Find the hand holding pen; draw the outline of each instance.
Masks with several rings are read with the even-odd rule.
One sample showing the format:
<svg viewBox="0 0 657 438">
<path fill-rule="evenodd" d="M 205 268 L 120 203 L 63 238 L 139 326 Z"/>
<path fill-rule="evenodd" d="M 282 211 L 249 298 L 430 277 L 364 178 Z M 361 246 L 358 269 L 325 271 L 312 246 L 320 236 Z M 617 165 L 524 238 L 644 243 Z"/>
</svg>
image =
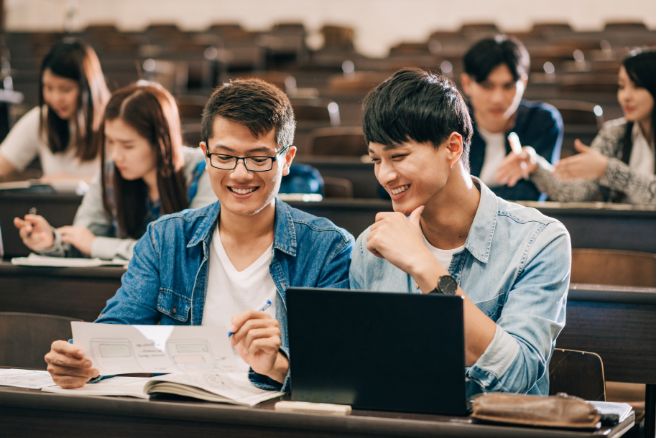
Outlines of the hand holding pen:
<svg viewBox="0 0 657 438">
<path fill-rule="evenodd" d="M 514 132 L 510 132 L 507 137 L 512 153 L 518 156 L 522 155 L 522 145 L 520 141 L 519 136 Z M 526 179 L 528 178 L 527 165 L 524 161 L 520 161 L 519 163 L 523 178 Z"/>
<path fill-rule="evenodd" d="M 36 207 L 32 207 L 28 210 L 28 214 L 33 216 L 36 215 L 37 215 L 37 209 Z M 27 237 L 31 237 L 32 227 L 28 225 L 29 228 L 27 232 Z"/>
<path fill-rule="evenodd" d="M 240 356 L 256 373 L 265 375 L 277 381 L 282 382 L 286 375 L 289 364 L 286 357 L 279 352 L 281 345 L 281 335 L 279 321 L 264 311 L 273 305 L 272 300 L 268 300 L 257 310 L 251 310 L 236 316 L 232 319 L 232 326 L 228 334 L 232 346 Z"/>
<path fill-rule="evenodd" d="M 511 152 L 507 155 L 499 166 L 496 172 L 495 179 L 498 184 L 513 187 L 520 179 L 528 179 L 530 174 L 536 169 L 535 159 L 534 157 L 535 153 L 533 148 L 529 146 L 523 147 L 518 136 L 515 132 L 510 132 L 507 137 L 510 146 Z"/>
<path fill-rule="evenodd" d="M 258 309 L 258 312 L 264 312 L 273 304 L 272 301 L 273 300 L 267 299 L 265 303 Z M 227 334 L 229 336 L 227 337 L 232 337 L 235 333 L 235 331 L 231 330 L 229 330 Z"/>
<path fill-rule="evenodd" d="M 24 244 L 33 251 L 44 251 L 53 246 L 54 240 L 53 230 L 51 226 L 45 218 L 37 214 L 37 210 L 33 206 L 23 218 L 15 217 L 14 222 L 15 227 L 19 230 L 19 234 Z"/>
</svg>

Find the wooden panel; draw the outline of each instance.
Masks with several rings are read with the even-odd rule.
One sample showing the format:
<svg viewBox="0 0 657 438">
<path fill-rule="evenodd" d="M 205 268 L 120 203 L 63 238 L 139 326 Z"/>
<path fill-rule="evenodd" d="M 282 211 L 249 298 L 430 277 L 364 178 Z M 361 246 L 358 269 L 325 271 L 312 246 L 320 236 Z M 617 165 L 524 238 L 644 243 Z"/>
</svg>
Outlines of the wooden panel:
<svg viewBox="0 0 657 438">
<path fill-rule="evenodd" d="M 578 248 L 601 248 L 655 252 L 655 211 L 602 204 L 584 204 L 523 202 L 522 204 L 537 208 L 543 213 L 559 220 L 564 224 L 570 233 L 572 246 Z M 371 199 L 326 199 L 320 202 L 290 202 L 293 206 L 318 216 L 326 217 L 357 236 L 372 223 L 377 212 L 384 211 L 391 211 L 390 201 Z M 354 183 L 354 191 L 358 190 L 356 183 Z"/>
<path fill-rule="evenodd" d="M 0 311 L 41 313 L 66 316 L 81 319 L 87 321 L 93 321 L 105 305 L 106 300 L 113 296 L 120 285 L 120 278 L 124 270 L 120 268 L 105 267 L 101 268 L 38 268 L 13 266 L 4 261 L 0 266 Z"/>
<path fill-rule="evenodd" d="M 568 298 L 566 326 L 557 340 L 557 347 L 596 352 L 602 357 L 605 369 L 606 380 L 655 384 L 655 329 L 655 289 L 643 288 L 620 288 L 616 286 L 605 288 L 578 287 L 574 285 Z"/>
</svg>

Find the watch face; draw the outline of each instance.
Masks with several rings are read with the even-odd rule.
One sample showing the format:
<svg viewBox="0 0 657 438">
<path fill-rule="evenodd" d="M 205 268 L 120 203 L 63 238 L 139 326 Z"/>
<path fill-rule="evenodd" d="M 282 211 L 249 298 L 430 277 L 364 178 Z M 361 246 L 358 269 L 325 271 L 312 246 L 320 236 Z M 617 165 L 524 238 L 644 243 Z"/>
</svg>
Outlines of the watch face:
<svg viewBox="0 0 657 438">
<path fill-rule="evenodd" d="M 448 275 L 440 277 L 439 281 L 438 286 L 441 292 L 446 295 L 455 295 L 457 288 L 457 284 L 454 278 Z"/>
</svg>

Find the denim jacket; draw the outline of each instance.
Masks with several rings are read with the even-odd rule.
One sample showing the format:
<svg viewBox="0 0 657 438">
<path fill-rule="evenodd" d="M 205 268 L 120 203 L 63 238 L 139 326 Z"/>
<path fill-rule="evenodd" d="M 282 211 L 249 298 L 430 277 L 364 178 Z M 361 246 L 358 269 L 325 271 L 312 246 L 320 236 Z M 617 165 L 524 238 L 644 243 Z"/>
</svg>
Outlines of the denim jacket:
<svg viewBox="0 0 657 438">
<path fill-rule="evenodd" d="M 567 294 L 570 275 L 570 237 L 564 226 L 556 220 L 545 216 L 533 208 L 524 207 L 501 199 L 477 179 L 473 178 L 481 193 L 480 202 L 463 250 L 455 254 L 448 269 L 465 293 L 497 326 L 493 340 L 474 365 L 466 369 L 466 385 L 468 397 L 480 392 L 494 391 L 535 394 L 549 394 L 549 360 L 558 335 L 565 324 Z M 351 288 L 384 291 L 406 291 L 410 293 L 420 293 L 412 277 L 388 262 L 373 255 L 366 249 L 367 229 L 358 237 L 354 251 L 350 273 Z"/>
<path fill-rule="evenodd" d="M 137 243 L 127 271 L 123 276 L 121 288 L 107 303 L 96 322 L 101 323 L 132 324 L 196 325 L 202 324 L 206 291 L 211 240 L 219 216 L 220 206 L 218 202 L 205 207 L 166 215 L 148 225 L 146 233 Z M 353 243 L 353 236 L 326 219 L 316 217 L 296 209 L 277 199 L 274 229 L 274 255 L 270 267 L 270 273 L 277 288 L 276 315 L 281 327 L 281 352 L 289 357 L 285 293 L 289 286 L 301 287 L 348 288 L 348 272 Z M 266 389 L 281 389 L 280 384 L 251 370 L 249 376 L 256 385 Z M 289 373 L 281 390 L 289 389 Z"/>
</svg>

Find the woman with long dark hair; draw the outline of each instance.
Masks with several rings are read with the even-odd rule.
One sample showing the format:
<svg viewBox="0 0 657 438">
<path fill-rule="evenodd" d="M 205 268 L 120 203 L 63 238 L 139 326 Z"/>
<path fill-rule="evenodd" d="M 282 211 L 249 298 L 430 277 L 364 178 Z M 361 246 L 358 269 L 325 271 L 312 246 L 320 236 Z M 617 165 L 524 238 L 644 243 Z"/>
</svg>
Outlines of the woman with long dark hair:
<svg viewBox="0 0 657 438">
<path fill-rule="evenodd" d="M 41 216 L 28 214 L 23 218 L 15 218 L 14 222 L 25 245 L 34 251 L 50 255 L 83 255 L 102 258 L 130 258 L 135 242 L 144 232 L 148 223 L 162 215 L 190 208 L 201 207 L 216 201 L 207 176 L 204 157 L 200 150 L 183 146 L 177 105 L 171 94 L 158 84 L 142 82 L 116 90 L 107 105 L 99 137 L 102 161 L 100 177 L 93 183 L 83 200 L 72 225 L 55 229 Z"/>
<path fill-rule="evenodd" d="M 99 144 L 94 140 L 109 94 L 98 57 L 91 47 L 76 39 L 67 38 L 58 42 L 51 48 L 42 61 L 39 77 L 39 105 L 28 112 L 17 122 L 0 146 L 0 177 L 22 171 L 38 155 L 45 179 L 69 178 L 90 179 L 98 172 Z"/>
<path fill-rule="evenodd" d="M 553 167 L 528 147 L 523 148 L 523 152 L 507 169 L 507 176 L 511 182 L 518 181 L 522 176 L 523 170 L 520 166 L 523 162 L 532 182 L 553 201 L 607 201 L 655 205 L 655 81 L 656 69 L 655 50 L 633 51 L 623 62 L 619 70 L 617 96 L 625 117 L 606 122 L 589 148 L 577 139 L 575 145 L 578 155 L 563 159 Z"/>
</svg>

